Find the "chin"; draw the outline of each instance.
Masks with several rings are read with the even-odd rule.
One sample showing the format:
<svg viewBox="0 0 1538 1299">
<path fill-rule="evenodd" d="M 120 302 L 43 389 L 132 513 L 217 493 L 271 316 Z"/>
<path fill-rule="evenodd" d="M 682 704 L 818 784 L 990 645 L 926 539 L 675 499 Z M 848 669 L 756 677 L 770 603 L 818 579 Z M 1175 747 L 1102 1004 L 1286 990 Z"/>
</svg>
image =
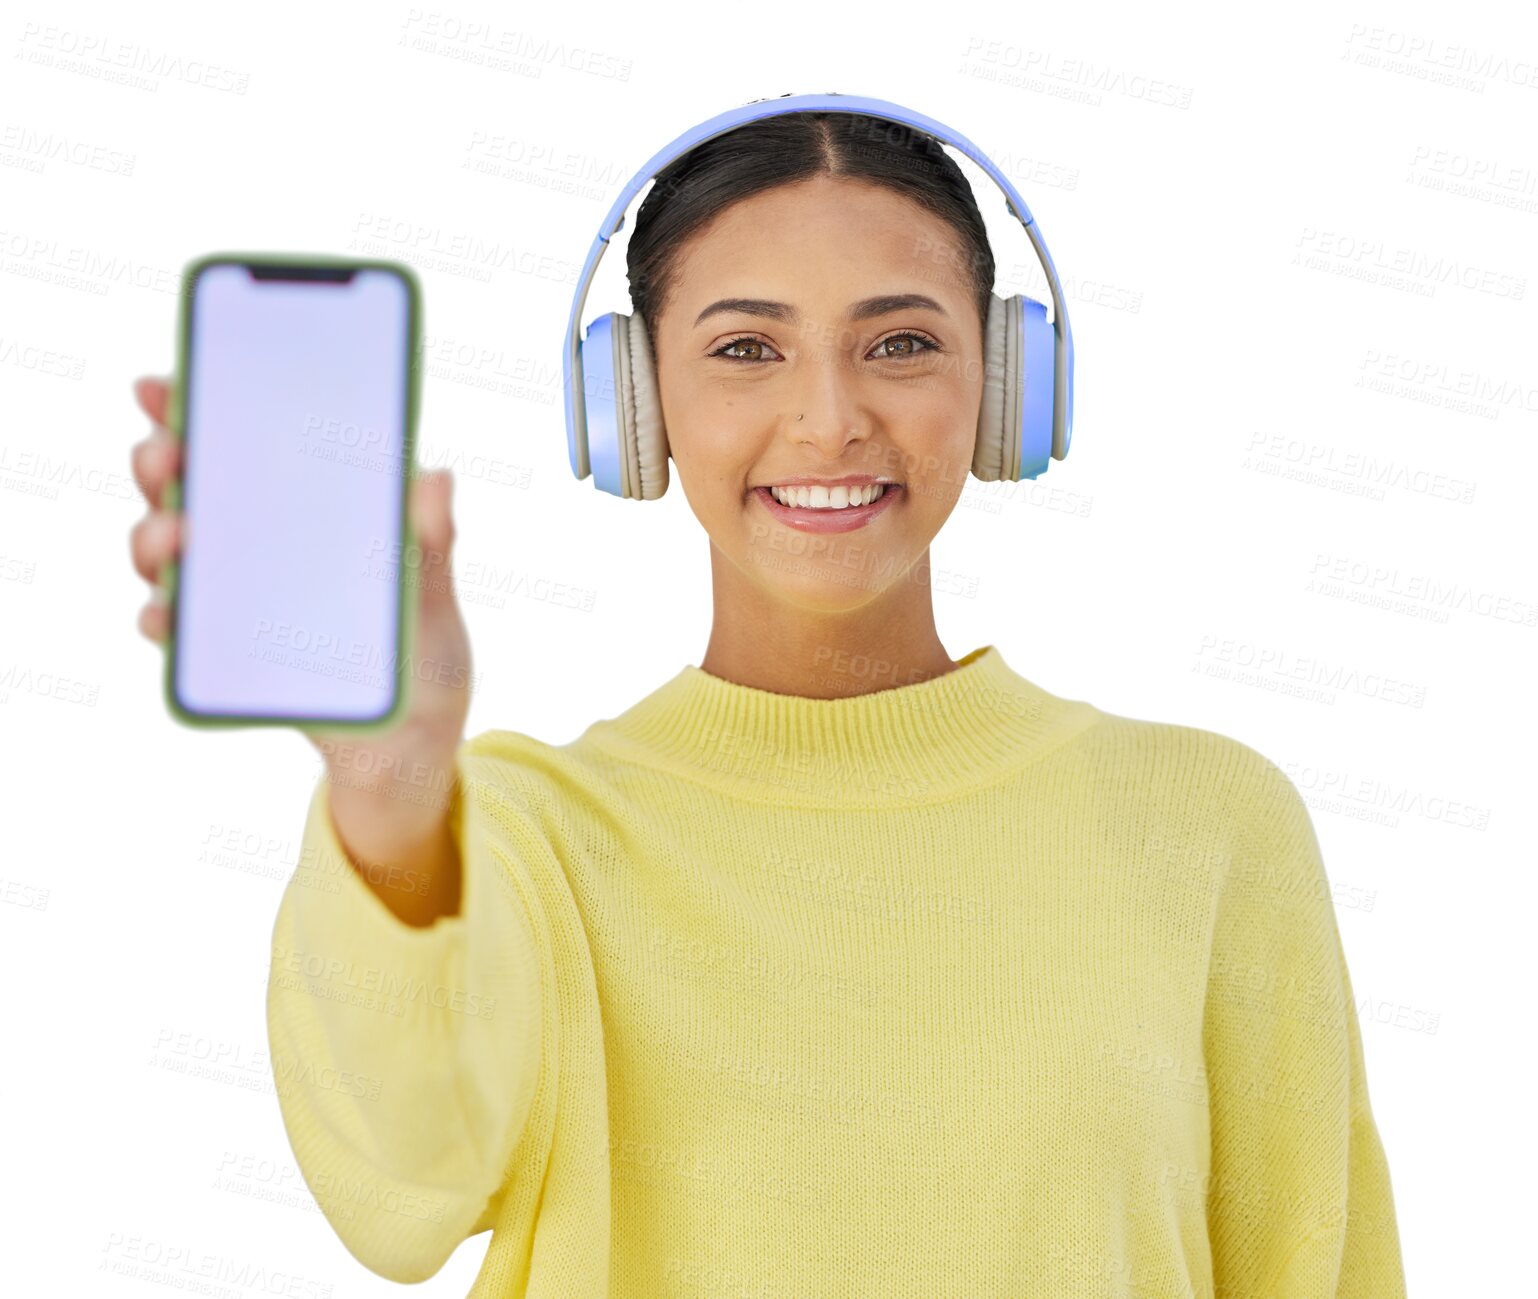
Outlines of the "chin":
<svg viewBox="0 0 1538 1299">
<path fill-rule="evenodd" d="M 786 603 L 812 613 L 835 614 L 857 610 L 883 594 L 892 584 L 892 565 L 880 564 L 880 577 L 869 572 L 870 565 L 848 565 L 826 555 L 801 554 L 751 546 L 747 552 L 745 567 L 763 587 L 771 590 Z"/>
</svg>

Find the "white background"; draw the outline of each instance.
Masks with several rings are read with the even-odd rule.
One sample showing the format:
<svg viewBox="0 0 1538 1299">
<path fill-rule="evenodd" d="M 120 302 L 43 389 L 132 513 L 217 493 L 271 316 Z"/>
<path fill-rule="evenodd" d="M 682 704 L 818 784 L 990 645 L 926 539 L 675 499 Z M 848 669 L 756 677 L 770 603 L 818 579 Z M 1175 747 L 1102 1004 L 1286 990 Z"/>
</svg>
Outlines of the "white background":
<svg viewBox="0 0 1538 1299">
<path fill-rule="evenodd" d="M 628 706 L 703 653 L 710 617 L 707 544 L 676 480 L 661 503 L 622 502 L 570 477 L 563 424 L 560 349 L 576 270 L 621 184 L 676 133 L 728 107 L 787 92 L 837 90 L 902 102 L 964 133 L 1001 163 L 1036 215 L 1065 285 L 1078 350 L 1074 450 L 1032 484 L 970 484 L 933 549 L 938 626 L 953 658 L 992 642 L 1033 682 L 1112 712 L 1209 728 L 1238 738 L 1282 765 L 1308 799 L 1331 879 L 1361 1021 L 1373 1110 L 1388 1154 L 1412 1295 L 1500 1293 L 1530 1270 L 1531 1037 L 1533 663 L 1538 634 L 1531 495 L 1537 445 L 1538 27 L 1505 6 L 1291 5 L 1256 14 L 1231 7 L 882 5 L 539 6 L 269 3 L 244 9 L 34 3 L 0 24 L 0 554 L 0 952 L 6 989 L 2 1289 L 10 1293 L 127 1296 L 165 1288 L 98 1269 L 129 1241 L 268 1265 L 341 1297 L 397 1293 L 349 1257 L 302 1186 L 264 1070 L 268 937 L 319 767 L 306 740 L 287 730 L 199 732 L 175 724 L 161 697 L 161 654 L 134 627 L 148 590 L 128 564 L 127 533 L 144 508 L 130 477 L 129 446 L 149 430 L 129 391 L 134 376 L 171 371 L 180 268 L 209 250 L 275 250 L 399 257 L 423 277 L 429 354 L 418 463 L 455 469 L 459 580 L 480 674 L 468 732 L 507 727 L 559 744 Z M 1025 237 L 982 174 L 971 165 L 1007 291 L 1042 291 Z M 463 1295 L 491 1237 L 469 1240 L 422 1293 Z M 617 245 L 583 313 L 629 308 Z M 226 1066 L 220 1080 L 178 1071 L 210 1051 Z M 562 586 L 588 593 L 586 612 L 550 594 Z"/>
</svg>

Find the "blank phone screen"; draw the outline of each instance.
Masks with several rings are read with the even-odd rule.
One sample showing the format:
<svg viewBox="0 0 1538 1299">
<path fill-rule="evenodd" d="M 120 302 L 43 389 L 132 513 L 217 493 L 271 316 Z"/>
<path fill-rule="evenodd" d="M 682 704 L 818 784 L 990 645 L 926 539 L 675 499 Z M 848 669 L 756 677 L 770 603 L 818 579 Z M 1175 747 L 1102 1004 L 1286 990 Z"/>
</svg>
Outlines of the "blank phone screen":
<svg viewBox="0 0 1538 1299">
<path fill-rule="evenodd" d="M 411 299 L 404 279 L 383 269 L 356 269 L 347 282 L 259 277 L 243 264 L 214 264 L 199 273 L 188 309 L 182 493 L 184 537 L 175 601 L 174 691 L 189 712 L 230 717 L 366 722 L 388 714 L 396 695 L 404 483 L 409 469 L 407 432 Z"/>
</svg>

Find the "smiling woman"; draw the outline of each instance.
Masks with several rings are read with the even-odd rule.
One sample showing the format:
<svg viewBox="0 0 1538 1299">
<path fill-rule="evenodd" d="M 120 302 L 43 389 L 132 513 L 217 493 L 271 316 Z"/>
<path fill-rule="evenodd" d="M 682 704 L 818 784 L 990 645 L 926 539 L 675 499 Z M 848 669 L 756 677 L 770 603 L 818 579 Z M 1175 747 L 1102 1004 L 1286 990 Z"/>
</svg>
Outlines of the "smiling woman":
<svg viewBox="0 0 1538 1299">
<path fill-rule="evenodd" d="M 993 292 L 993 262 L 969 186 L 933 136 L 892 119 L 771 102 L 765 116 L 708 138 L 659 171 L 628 248 L 636 313 L 588 330 L 594 372 L 565 395 L 577 476 L 610 434 L 610 493 L 654 500 L 670 454 L 710 545 L 714 619 L 704 659 L 563 746 L 496 729 L 459 746 L 450 810 L 409 836 L 391 831 L 389 798 L 334 800 L 319 783 L 275 932 L 268 1020 L 279 1099 L 300 1167 L 337 1233 L 370 1268 L 402 1282 L 430 1277 L 469 1234 L 493 1230 L 473 1295 L 723 1295 L 1391 1299 L 1405 1294 L 1388 1168 L 1369 1100 L 1357 1014 L 1318 843 L 1302 796 L 1275 764 L 1235 739 L 1196 728 L 1120 716 L 1035 685 L 989 643 L 952 660 L 936 632 L 927 553 L 969 474 L 1018 478 L 1066 449 L 1066 319 L 1034 322 Z M 441 849 L 461 908 L 411 928 L 348 846 L 361 835 L 386 844 L 389 867 L 415 867 Z M 366 1098 L 323 1082 L 340 1074 L 379 1083 Z M 384 1014 L 349 996 L 354 983 L 387 996 Z"/>
<path fill-rule="evenodd" d="M 954 669 L 934 627 L 928 546 L 957 504 L 973 460 L 984 382 L 984 334 L 992 296 L 994 260 L 970 183 L 932 135 L 860 113 L 804 112 L 765 117 L 704 142 L 663 169 L 639 210 L 626 255 L 635 312 L 647 331 L 671 457 L 693 509 L 710 538 L 716 616 L 702 666 L 717 675 L 785 693 L 821 693 L 798 665 L 826 645 L 903 660 L 913 681 Z M 843 681 L 825 692 L 846 695 L 860 683 Z"/>
</svg>

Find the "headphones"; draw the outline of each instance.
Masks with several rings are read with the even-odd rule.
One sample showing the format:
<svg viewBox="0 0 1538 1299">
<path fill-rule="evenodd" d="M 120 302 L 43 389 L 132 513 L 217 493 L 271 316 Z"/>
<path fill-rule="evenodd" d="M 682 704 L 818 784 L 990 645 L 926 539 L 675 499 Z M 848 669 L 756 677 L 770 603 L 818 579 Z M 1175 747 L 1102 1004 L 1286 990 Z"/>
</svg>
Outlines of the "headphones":
<svg viewBox="0 0 1538 1299">
<path fill-rule="evenodd" d="M 592 321 L 579 342 L 578 323 L 598 262 L 611 237 L 622 228 L 629 203 L 656 173 L 701 142 L 755 120 L 785 113 L 819 110 L 866 114 L 914 127 L 962 151 L 986 171 L 1007 195 L 1006 209 L 1023 224 L 1045 272 L 1054 314 L 1048 323 L 1045 306 L 1024 294 L 1005 299 L 991 293 L 984 335 L 985 382 L 971 472 L 982 481 L 1033 479 L 1068 453 L 1072 428 L 1073 348 L 1067 310 L 1052 259 L 1028 208 L 1003 173 L 963 136 L 928 117 L 883 100 L 829 93 L 779 96 L 723 112 L 683 133 L 658 153 L 627 184 L 605 218 L 580 274 L 573 300 L 563 360 L 566 425 L 570 466 L 578 481 L 592 474 L 596 488 L 623 498 L 651 500 L 661 497 L 668 487 L 668 447 L 645 322 L 640 316 L 609 312 Z"/>
</svg>

